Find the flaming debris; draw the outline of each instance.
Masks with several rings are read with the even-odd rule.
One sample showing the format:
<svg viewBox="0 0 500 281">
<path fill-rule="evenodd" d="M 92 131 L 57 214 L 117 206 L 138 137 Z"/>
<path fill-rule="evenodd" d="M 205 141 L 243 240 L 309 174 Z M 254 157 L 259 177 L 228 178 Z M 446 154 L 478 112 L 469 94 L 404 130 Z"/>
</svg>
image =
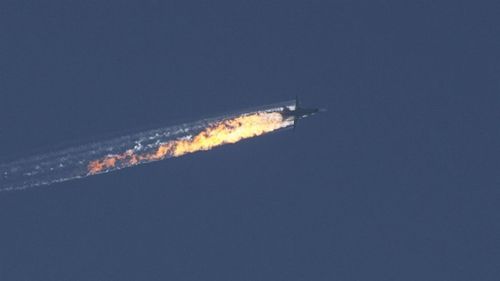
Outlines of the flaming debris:
<svg viewBox="0 0 500 281">
<path fill-rule="evenodd" d="M 172 157 L 176 157 L 195 152 L 209 150 L 214 147 L 237 142 L 241 140 L 261 135 L 294 125 L 295 116 L 290 113 L 295 112 L 295 101 L 263 106 L 257 109 L 244 111 L 234 114 L 174 126 L 155 129 L 106 140 L 37 155 L 8 163 L 0 164 L 0 191 L 17 190 L 75 179 Z"/>
<path fill-rule="evenodd" d="M 126 167 L 138 164 L 162 159 L 170 157 L 177 157 L 189 153 L 208 150 L 221 145 L 235 143 L 241 140 L 257 136 L 277 130 L 291 125 L 294 121 L 285 121 L 280 113 L 274 112 L 258 112 L 250 114 L 244 114 L 231 119 L 224 120 L 210 124 L 203 130 L 194 136 L 189 135 L 179 139 L 165 142 L 160 144 L 156 151 L 149 153 L 136 153 L 132 148 L 121 154 L 115 155 L 108 155 L 103 158 L 91 161 L 88 165 L 88 174 L 94 174 L 118 167 Z"/>
</svg>

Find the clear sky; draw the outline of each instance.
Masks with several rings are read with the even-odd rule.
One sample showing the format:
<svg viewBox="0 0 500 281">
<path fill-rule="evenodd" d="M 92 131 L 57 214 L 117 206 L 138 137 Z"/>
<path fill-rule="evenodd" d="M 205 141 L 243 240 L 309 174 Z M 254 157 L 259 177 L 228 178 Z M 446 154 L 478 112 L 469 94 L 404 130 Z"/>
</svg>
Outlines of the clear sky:
<svg viewBox="0 0 500 281">
<path fill-rule="evenodd" d="M 300 97 L 305 106 L 325 107 L 329 111 L 302 121 L 295 132 L 285 131 L 204 152 L 42 188 L 0 194 L 0 280 L 454 280 L 498 280 L 500 273 L 499 109 L 500 103 L 500 5 L 495 1 L 41 1 L 0 1 L 0 161 L 116 133 L 168 125 L 241 109 Z"/>
</svg>

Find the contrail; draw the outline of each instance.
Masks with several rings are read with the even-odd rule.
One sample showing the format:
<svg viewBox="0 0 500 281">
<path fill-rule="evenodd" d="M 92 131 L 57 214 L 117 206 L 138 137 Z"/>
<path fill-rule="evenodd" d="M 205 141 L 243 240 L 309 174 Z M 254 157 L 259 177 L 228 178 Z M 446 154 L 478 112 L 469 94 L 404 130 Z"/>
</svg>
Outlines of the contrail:
<svg viewBox="0 0 500 281">
<path fill-rule="evenodd" d="M 241 140 L 258 136 L 289 127 L 294 125 L 296 117 L 288 114 L 296 108 L 295 101 L 281 103 L 264 106 L 254 109 L 170 127 L 156 129 L 80 146 L 35 156 L 0 165 L 0 191 L 21 190 L 25 188 L 51 184 L 108 172 L 124 168 L 200 151 L 205 151 L 221 145 L 235 143 Z"/>
</svg>

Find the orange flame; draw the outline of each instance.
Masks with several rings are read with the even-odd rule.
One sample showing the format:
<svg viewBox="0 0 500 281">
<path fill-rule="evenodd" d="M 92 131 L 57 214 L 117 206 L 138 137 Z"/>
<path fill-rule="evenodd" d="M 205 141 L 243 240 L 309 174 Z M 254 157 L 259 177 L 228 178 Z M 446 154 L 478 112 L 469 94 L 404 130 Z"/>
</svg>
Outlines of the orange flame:
<svg viewBox="0 0 500 281">
<path fill-rule="evenodd" d="M 103 158 L 92 161 L 88 164 L 88 174 L 94 174 L 99 173 L 113 168 L 122 167 L 126 167 L 146 162 L 163 159 L 167 157 L 177 157 L 189 153 L 207 150 L 224 144 L 235 143 L 243 139 L 254 137 L 291 125 L 293 121 L 283 119 L 282 115 L 278 112 L 258 112 L 256 113 L 246 114 L 211 124 L 205 129 L 193 137 L 183 138 L 162 143 L 153 153 L 136 154 L 135 150 L 130 149 L 121 154 L 115 155 L 108 155 Z"/>
</svg>

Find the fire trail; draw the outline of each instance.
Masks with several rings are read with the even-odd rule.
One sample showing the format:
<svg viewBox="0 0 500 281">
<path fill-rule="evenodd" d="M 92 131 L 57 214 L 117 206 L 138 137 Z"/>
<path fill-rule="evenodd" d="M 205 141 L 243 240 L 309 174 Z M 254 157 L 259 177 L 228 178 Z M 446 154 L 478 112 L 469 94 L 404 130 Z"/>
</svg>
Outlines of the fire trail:
<svg viewBox="0 0 500 281">
<path fill-rule="evenodd" d="M 173 157 L 177 157 L 190 153 L 208 150 L 221 145 L 235 143 L 241 140 L 258 136 L 286 128 L 296 124 L 297 120 L 316 113 L 318 109 L 302 109 L 297 106 L 297 101 L 291 101 L 264 106 L 254 109 L 180 125 L 141 132 L 112 139 L 66 149 L 35 156 L 0 165 L 0 191 L 18 190 L 36 186 L 45 185 L 98 174 Z"/>
</svg>

